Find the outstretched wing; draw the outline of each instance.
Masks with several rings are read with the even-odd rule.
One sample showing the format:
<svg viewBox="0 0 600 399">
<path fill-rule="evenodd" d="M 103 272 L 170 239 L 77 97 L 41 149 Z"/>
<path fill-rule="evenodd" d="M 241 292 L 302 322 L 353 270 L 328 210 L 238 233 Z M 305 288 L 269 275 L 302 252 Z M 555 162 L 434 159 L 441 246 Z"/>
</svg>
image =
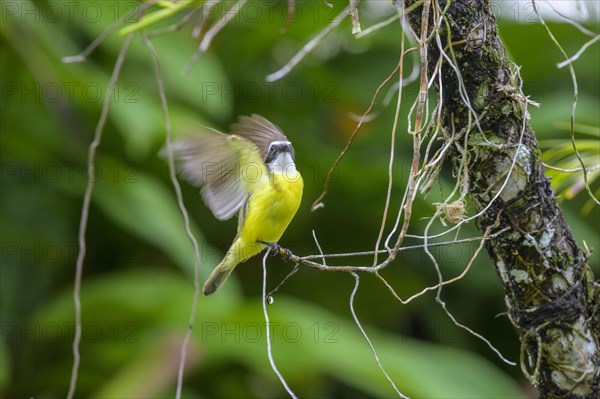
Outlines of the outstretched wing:
<svg viewBox="0 0 600 399">
<path fill-rule="evenodd" d="M 257 114 L 253 114 L 250 116 L 241 116 L 238 122 L 231 126 L 231 133 L 237 135 L 247 138 L 257 146 L 260 152 L 262 159 L 266 159 L 269 149 L 270 144 L 275 141 L 289 141 L 280 128 L 263 117 Z"/>
<path fill-rule="evenodd" d="M 243 137 L 224 134 L 211 130 L 196 136 L 184 138 L 173 142 L 171 147 L 182 175 L 190 183 L 198 187 L 202 187 L 201 194 L 205 202 L 217 219 L 226 220 L 232 217 L 240 208 L 246 200 L 264 179 L 268 179 L 268 171 L 257 147 L 250 141 Z"/>
</svg>

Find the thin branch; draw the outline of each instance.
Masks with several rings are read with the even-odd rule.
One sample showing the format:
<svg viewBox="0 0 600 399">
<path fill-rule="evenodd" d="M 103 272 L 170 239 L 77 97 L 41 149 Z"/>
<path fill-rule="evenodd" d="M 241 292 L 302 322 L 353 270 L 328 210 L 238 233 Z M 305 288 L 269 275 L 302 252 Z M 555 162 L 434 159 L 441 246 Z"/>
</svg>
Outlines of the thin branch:
<svg viewBox="0 0 600 399">
<path fill-rule="evenodd" d="M 94 138 L 89 147 L 87 161 L 87 173 L 88 179 L 83 201 L 78 238 L 79 250 L 76 262 L 76 268 L 73 295 L 75 310 L 75 326 L 74 337 L 72 347 L 74 360 L 71 373 L 69 388 L 67 399 L 73 399 L 75 392 L 77 383 L 80 360 L 80 356 L 79 347 L 82 335 L 81 308 L 81 302 L 80 297 L 83 269 L 83 265 L 86 254 L 86 234 L 90 203 L 96 179 L 96 166 L 95 161 L 97 149 L 101 141 L 103 131 L 105 126 L 112 101 L 114 92 L 126 54 L 134 38 L 135 34 L 130 34 L 126 39 L 120 51 L 116 61 L 106 94 L 105 99 L 99 120 L 96 126 Z"/>
<path fill-rule="evenodd" d="M 269 304 L 272 304 L 274 301 L 273 295 L 287 282 L 287 280 L 291 278 L 294 274 L 296 274 L 299 269 L 299 265 L 298 263 L 294 265 L 294 267 L 274 289 L 270 291 L 267 295 L 267 300 Z"/>
<path fill-rule="evenodd" d="M 390 247 L 390 242 L 395 234 L 400 225 L 402 215 L 406 215 L 405 211 L 409 205 L 406 204 L 413 201 L 408 198 L 416 193 L 416 188 L 414 185 L 414 177 L 415 153 L 421 150 L 414 147 L 415 142 L 413 136 L 413 161 L 411 167 L 411 172 L 398 211 L 395 222 L 384 243 L 385 248 L 388 250 L 388 257 L 395 257 L 394 251 L 397 252 L 401 246 L 401 242 L 406 234 L 406 231 L 400 233 L 397 241 L 393 248 Z M 403 28 L 402 32 L 408 32 L 407 39 L 417 44 L 416 48 L 420 51 L 422 47 L 414 32 L 411 28 L 407 20 L 408 10 L 402 1 L 400 10 L 402 15 L 401 22 Z M 422 65 L 418 65 L 418 61 L 414 61 L 417 63 L 413 72 L 415 81 L 418 76 L 422 74 Z M 415 101 L 409 112 L 407 130 L 409 133 L 411 131 L 410 116 L 420 97 L 418 96 Z M 401 229 L 407 228 L 406 220 Z M 394 121 L 397 124 L 397 115 Z M 417 3 L 420 3 L 424 0 L 421 0 Z"/>
<path fill-rule="evenodd" d="M 270 364 L 273 370 L 280 380 L 285 389 L 288 393 L 293 399 L 297 399 L 297 397 L 288 385 L 286 381 L 278 369 L 276 365 L 272 354 L 272 350 L 270 334 L 270 325 L 268 313 L 267 308 L 267 298 L 266 291 L 267 277 L 266 260 L 271 250 L 267 250 L 264 255 L 262 264 L 263 268 L 263 276 L 262 299 L 262 307 L 264 315 L 265 321 L 266 331 L 267 351 Z"/>
<path fill-rule="evenodd" d="M 465 330 L 482 341 L 487 344 L 487 345 L 501 360 L 507 364 L 513 366 L 517 366 L 516 362 L 511 361 L 504 357 L 500 351 L 486 338 L 482 335 L 476 332 L 470 328 L 459 322 L 456 319 L 452 314 L 447 308 L 446 304 L 443 300 L 435 298 L 442 307 L 445 312 L 455 325 Z"/>
<path fill-rule="evenodd" d="M 395 384 L 382 365 L 375 349 L 371 341 L 359 320 L 356 314 L 354 307 L 354 299 L 360 283 L 359 275 L 353 272 L 351 273 L 355 280 L 355 284 L 351 294 L 349 303 L 352 316 L 355 322 L 361 333 L 367 342 L 372 353 L 379 368 L 386 378 L 390 383 L 400 398 L 409 399 L 408 397 L 401 393 Z"/>
<path fill-rule="evenodd" d="M 461 279 L 466 276 L 473 264 L 475 259 L 483 247 L 483 244 L 488 240 L 500 234 L 509 230 L 509 228 L 505 228 L 493 234 L 492 234 L 487 237 L 479 237 L 480 244 L 462 273 L 450 279 L 441 282 L 432 286 L 429 286 L 416 293 L 404 300 L 400 297 L 386 280 L 377 272 L 376 275 L 386 286 L 391 291 L 392 295 L 404 305 L 421 296 L 430 291 L 438 290 L 442 286 L 448 285 L 460 280 Z M 429 244 L 429 248 L 434 246 L 433 244 Z"/>
<path fill-rule="evenodd" d="M 205 34 L 199 46 L 197 51 L 185 67 L 183 71 L 184 75 L 188 75 L 195 64 L 199 61 L 201 57 L 206 51 L 216 36 L 235 16 L 241 9 L 247 0 L 240 0 L 231 7 L 225 14 L 225 15 L 218 20 L 213 25 Z"/>
<path fill-rule="evenodd" d="M 583 168 L 579 167 L 579 168 L 566 169 L 550 165 L 546 163 L 542 162 L 542 163 L 545 168 L 554 170 L 559 171 L 565 173 L 573 173 L 583 171 Z M 596 165 L 588 168 L 586 169 L 590 172 L 595 170 L 600 169 L 600 165 Z"/>
<path fill-rule="evenodd" d="M 118 28 L 124 24 L 126 20 L 135 15 L 143 12 L 158 2 L 160 0 L 151 0 L 136 7 L 131 11 L 112 24 L 104 31 L 97 36 L 83 51 L 76 55 L 64 57 L 60 60 L 64 63 L 78 63 L 85 62 L 90 54 L 109 36 Z"/>
<path fill-rule="evenodd" d="M 283 27 L 280 30 L 281 33 L 285 33 L 287 30 L 295 14 L 295 0 L 287 0 L 288 4 L 286 20 Z"/>
<path fill-rule="evenodd" d="M 482 250 L 485 240 L 482 239 L 476 251 L 475 251 L 463 273 L 447 282 L 444 282 L 438 262 L 426 246 L 425 248 L 425 252 L 434 265 L 439 281 L 437 288 L 436 300 L 442 307 L 444 311 L 456 326 L 465 330 L 474 336 L 486 343 L 490 349 L 498 355 L 501 360 L 510 365 L 514 366 L 517 364 L 509 360 L 502 355 L 502 354 L 489 340 L 465 325 L 457 321 L 453 314 L 448 309 L 445 301 L 441 297 L 442 289 L 444 285 L 449 284 L 458 280 L 464 276 L 470 270 L 471 266 L 481 250 Z M 484 237 L 490 234 L 493 229 L 498 227 L 500 220 L 501 212 L 499 212 L 496 218 L 496 223 L 492 224 L 485 229 Z M 426 234 L 432 223 L 436 219 L 432 218 L 425 229 Z M 439 207 L 436 212 L 440 212 Z"/>
<path fill-rule="evenodd" d="M 588 172 L 585 166 L 585 164 L 577 147 L 575 136 L 575 119 L 578 97 L 578 87 L 576 75 L 572 63 L 568 62 L 568 66 L 573 86 L 573 96 L 570 119 L 570 137 L 573 149 L 582 167 L 586 191 L 591 199 L 598 205 L 600 205 L 600 201 L 595 196 L 592 192 L 588 180 Z M 540 12 L 535 0 L 532 0 L 533 7 L 540 22 L 546 30 L 549 37 L 565 58 L 567 61 L 569 58 L 565 51 L 556 38 L 543 18 Z"/>
<path fill-rule="evenodd" d="M 355 35 L 356 38 L 361 38 L 374 32 L 387 26 L 402 17 L 403 14 L 406 15 L 416 8 L 422 4 L 424 0 L 420 0 L 405 8 L 403 4 L 400 8 L 396 2 L 397 13 L 385 20 L 381 22 L 375 24 L 366 29 L 363 30 Z"/>
<path fill-rule="evenodd" d="M 194 28 L 192 32 L 192 37 L 195 39 L 199 38 L 202 31 L 205 23 L 208 19 L 208 17 L 212 10 L 221 0 L 206 0 L 202 6 L 202 11 L 200 19 Z"/>
<path fill-rule="evenodd" d="M 354 265 L 334 266 L 324 266 L 320 263 L 313 262 L 312 259 L 361 256 L 368 255 L 373 255 L 375 251 L 370 251 L 347 253 L 334 254 L 314 255 L 309 255 L 302 257 L 297 256 L 287 250 L 280 249 L 279 255 L 286 257 L 293 262 L 297 263 L 323 271 L 336 272 L 362 272 L 375 273 L 384 268 L 392 262 L 389 258 L 375 266 L 358 266 Z M 485 237 L 474 237 L 465 239 L 448 242 L 434 243 L 427 245 L 431 247 L 461 243 L 472 241 L 479 241 Z M 511 228 L 507 227 L 490 235 L 487 239 L 492 239 L 509 230 Z M 398 253 L 404 250 L 425 248 L 423 245 L 400 247 Z M 388 251 L 380 250 L 379 253 L 383 253 Z"/>
<path fill-rule="evenodd" d="M 421 30 L 421 38 L 420 40 L 415 37 L 419 45 L 421 64 L 419 92 L 417 100 L 418 102 L 415 129 L 413 136 L 413 156 L 411 164 L 411 170 L 408 179 L 403 204 L 399 210 L 398 218 L 400 217 L 400 213 L 404 211 L 404 218 L 401 230 L 394 246 L 391 250 L 388 257 L 389 262 L 393 261 L 398 251 L 402 244 L 409 227 L 412 213 L 412 205 L 416 195 L 417 189 L 415 182 L 419 167 L 421 140 L 421 131 L 423 124 L 423 116 L 425 103 L 427 102 L 427 72 L 428 56 L 426 39 L 427 37 L 430 6 L 430 0 L 425 0 L 423 4 Z"/>
<path fill-rule="evenodd" d="M 371 113 L 371 111 L 380 92 L 395 75 L 401 66 L 399 64 L 386 79 L 380 84 L 371 100 L 371 102 L 368 108 L 363 114 L 345 146 L 329 170 L 326 176 L 323 189 L 320 195 L 313 202 L 311 206 L 311 211 L 314 211 L 323 207 L 324 207 L 323 200 L 328 192 L 331 177 L 336 170 L 339 164 L 351 146 L 354 140 L 365 120 L 365 116 Z"/>
<path fill-rule="evenodd" d="M 359 34 L 361 31 L 361 29 L 359 17 L 358 7 L 360 0 L 349 0 L 350 10 L 349 8 L 349 13 L 351 17 L 352 23 L 352 34 Z"/>
<path fill-rule="evenodd" d="M 150 39 L 166 34 L 175 32 L 180 30 L 193 19 L 195 15 L 201 12 L 202 8 L 197 7 L 190 10 L 177 22 L 169 26 L 149 32 L 146 36 Z"/>
<path fill-rule="evenodd" d="M 356 38 L 361 38 L 370 34 L 389 25 L 395 21 L 399 19 L 400 15 L 399 13 L 395 13 L 394 15 L 383 21 L 373 25 L 368 28 L 363 30 L 355 35 Z"/>
<path fill-rule="evenodd" d="M 327 266 L 326 259 L 324 255 L 321 247 L 318 240 L 314 228 L 312 231 L 313 238 L 318 249 L 320 256 L 322 260 L 322 265 L 326 267 Z"/>
<path fill-rule="evenodd" d="M 384 232 L 390 205 L 393 183 L 393 174 L 394 158 L 396 142 L 396 132 L 397 132 L 399 116 L 402 102 L 403 86 L 403 76 L 405 37 L 404 30 L 402 30 L 401 39 L 401 54 L 399 62 L 398 75 L 398 94 L 394 119 L 391 135 L 390 150 L 388 169 L 388 184 L 383 215 L 382 218 L 379 233 L 375 245 L 373 265 L 377 265 L 378 259 L 377 252 L 379 248 Z"/>
<path fill-rule="evenodd" d="M 362 116 L 356 114 L 352 112 L 347 113 L 351 119 L 356 122 L 364 121 L 362 122 L 370 122 L 378 117 L 382 111 L 378 110 L 366 115 Z M 405 87 L 415 82 L 419 74 L 420 69 L 418 65 L 418 60 L 414 57 L 414 65 L 410 75 L 407 77 L 403 77 L 402 82 L 402 86 Z M 396 81 L 389 89 L 384 98 L 382 102 L 382 108 L 384 109 L 388 107 L 391 102 L 394 95 L 399 89 L 399 85 Z M 408 53 L 418 50 L 418 47 L 412 47 L 404 51 L 405 57 Z"/>
<path fill-rule="evenodd" d="M 194 254 L 194 292 L 190 314 L 188 321 L 188 326 L 185 337 L 180 348 L 180 357 L 178 369 L 176 396 L 177 399 L 181 399 L 184 369 L 186 360 L 187 350 L 194 326 L 197 310 L 198 301 L 200 293 L 200 266 L 201 262 L 199 246 L 196 238 L 191 230 L 189 214 L 184 203 L 181 188 L 177 179 L 173 153 L 171 142 L 173 137 L 171 124 L 169 116 L 167 99 L 165 91 L 164 84 L 161 74 L 160 60 L 156 51 L 143 30 L 142 32 L 142 40 L 148 49 L 152 57 L 154 63 L 157 86 L 158 87 L 166 133 L 166 150 L 168 159 L 169 173 L 170 178 L 176 193 L 178 206 L 184 220 L 185 230 L 188 237 L 193 246 Z"/>
<path fill-rule="evenodd" d="M 328 258 L 337 258 L 346 257 L 365 256 L 374 255 L 376 251 L 361 251 L 363 252 L 340 253 L 313 255 L 308 255 L 297 258 L 301 260 L 306 260 Z M 461 239 L 449 241 L 432 243 L 427 244 L 428 247 L 434 247 L 450 245 L 475 241 L 478 241 L 482 239 L 490 239 L 494 238 L 510 229 L 508 226 L 503 229 L 498 231 L 486 238 L 486 237 L 481 236 Z M 397 251 L 399 252 L 416 249 L 422 249 L 426 246 L 423 244 L 418 245 L 404 246 Z M 420 236 L 406 235 L 407 238 L 425 238 Z M 377 253 L 386 253 L 388 250 L 378 250 Z"/>
<path fill-rule="evenodd" d="M 598 35 L 593 38 L 584 44 L 573 56 L 562 62 L 557 64 L 557 69 L 561 69 L 569 64 L 571 64 L 579 58 L 587 49 L 588 48 L 600 39 L 600 35 Z"/>
<path fill-rule="evenodd" d="M 280 69 L 270 74 L 265 78 L 267 82 L 274 82 L 284 77 L 310 52 L 319 44 L 321 40 L 325 37 L 346 18 L 348 14 L 349 6 L 347 6 L 339 15 L 311 40 L 303 46 L 303 47 L 289 62 Z"/>
<path fill-rule="evenodd" d="M 580 31 L 582 33 L 587 36 L 592 37 L 596 36 L 596 33 L 593 32 L 589 30 L 573 19 L 568 16 L 565 15 L 558 10 L 553 6 L 552 1 L 546 0 L 545 3 L 564 21 L 570 24 Z"/>
</svg>

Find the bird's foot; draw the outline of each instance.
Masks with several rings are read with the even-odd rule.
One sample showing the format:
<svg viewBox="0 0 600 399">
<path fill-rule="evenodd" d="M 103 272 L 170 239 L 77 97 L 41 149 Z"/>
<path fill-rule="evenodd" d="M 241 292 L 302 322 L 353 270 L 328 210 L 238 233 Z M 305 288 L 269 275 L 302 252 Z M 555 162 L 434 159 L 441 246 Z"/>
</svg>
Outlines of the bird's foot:
<svg viewBox="0 0 600 399">
<path fill-rule="evenodd" d="M 286 262 L 291 260 L 293 255 L 291 251 L 292 250 L 290 250 L 286 248 L 280 248 L 280 253 L 282 253 L 282 257 L 285 262 L 286 260 Z"/>
<path fill-rule="evenodd" d="M 269 248 L 270 256 L 272 256 L 281 255 L 284 261 L 289 261 L 292 257 L 293 256 L 292 252 L 288 249 L 283 247 L 276 243 L 270 242 L 265 242 L 261 241 L 261 243 L 267 245 Z"/>
</svg>

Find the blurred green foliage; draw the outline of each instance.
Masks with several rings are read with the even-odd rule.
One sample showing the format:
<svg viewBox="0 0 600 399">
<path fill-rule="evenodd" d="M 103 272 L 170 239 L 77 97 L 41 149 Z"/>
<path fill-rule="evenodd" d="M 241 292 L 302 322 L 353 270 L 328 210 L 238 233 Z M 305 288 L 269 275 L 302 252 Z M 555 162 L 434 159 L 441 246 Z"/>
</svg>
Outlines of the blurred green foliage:
<svg viewBox="0 0 600 399">
<path fill-rule="evenodd" d="M 0 62 L 2 77 L 1 147 L 2 167 L 1 227 L 2 241 L 0 379 L 2 397 L 62 397 L 67 390 L 72 361 L 73 314 L 72 287 L 87 153 L 122 37 L 114 32 L 83 64 L 61 64 L 61 57 L 77 54 L 117 19 L 131 10 L 135 2 L 98 1 L 54 2 L 7 1 L 2 3 Z M 298 164 L 306 183 L 304 203 L 281 243 L 299 255 L 317 253 L 310 231 L 314 228 L 326 253 L 371 249 L 378 232 L 385 199 L 390 134 L 394 107 L 378 103 L 379 117 L 365 127 L 333 179 L 325 208 L 311 214 L 309 207 L 322 188 L 324 177 L 355 125 L 347 113 L 363 113 L 379 84 L 398 62 L 400 29 L 397 23 L 359 40 L 352 37 L 349 18 L 284 79 L 268 85 L 263 78 L 280 67 L 345 5 L 339 0 L 332 12 L 319 1 L 299 3 L 287 31 L 282 34 L 288 2 L 250 2 L 240 17 L 224 28 L 187 77 L 180 73 L 198 46 L 187 28 L 151 39 L 160 55 L 172 122 L 177 135 L 199 122 L 224 130 L 241 114 L 260 113 L 280 125 L 295 144 Z M 151 58 L 138 39 L 127 56 L 115 93 L 98 158 L 98 172 L 87 234 L 88 252 L 84 270 L 82 363 L 77 397 L 161 397 L 173 395 L 180 345 L 186 329 L 193 293 L 193 257 L 164 162 L 157 155 L 166 137 Z M 402 307 L 373 276 L 364 275 L 356 300 L 355 308 L 389 374 L 401 391 L 413 397 L 514 398 L 532 395 L 518 368 L 505 365 L 480 341 L 454 326 L 430 294 Z M 273 328 L 273 353 L 280 369 L 299 397 L 392 397 L 394 392 L 378 368 L 367 345 L 350 316 L 348 302 L 354 279 L 346 274 L 319 272 L 302 268 L 276 295 L 269 309 Z M 285 395 L 267 360 L 264 323 L 260 302 L 261 278 L 260 260 L 254 259 L 238 269 L 221 293 L 200 300 L 184 386 L 183 397 L 281 397 Z M 540 25 L 500 19 L 501 34 L 514 61 L 520 65 L 526 93 L 543 105 L 530 113 L 539 138 L 569 143 L 564 124 L 569 121 L 572 93 L 568 72 L 554 68 L 561 58 Z M 484 335 L 509 358 L 519 359 L 519 342 L 506 316 L 494 317 L 504 311 L 503 293 L 486 255 L 480 255 L 466 279 L 444 289 L 443 297 L 457 319 Z M 234 236 L 236 220 L 218 223 L 204 206 L 195 188 L 183 184 L 184 194 L 202 250 L 202 277 L 206 277 Z M 433 266 L 422 251 L 406 251 L 383 274 L 403 298 L 437 282 Z M 595 45 L 575 63 L 580 85 L 578 123 L 599 127 L 599 49 Z M 589 209 L 586 217 L 579 211 L 589 200 L 582 194 L 563 202 L 567 218 L 578 240 L 598 249 L 598 207 Z M 428 197 L 417 199 L 410 233 L 421 234 L 435 205 L 451 189 L 452 177 L 446 172 Z M 433 248 L 446 278 L 460 274 L 478 243 Z M 399 130 L 392 213 L 397 212 L 412 150 L 404 121 Z M 563 23 L 550 24 L 570 55 L 586 40 L 575 28 Z M 361 12 L 363 28 L 379 21 L 388 2 L 374 2 Z M 269 261 L 269 287 L 274 287 L 293 267 L 275 258 Z M 413 85 L 404 88 L 402 122 L 418 89 Z M 172 24 L 183 15 L 177 12 L 152 30 Z M 475 225 L 461 229 L 461 237 L 478 235 Z M 598 259 L 591 260 L 597 273 Z"/>
</svg>

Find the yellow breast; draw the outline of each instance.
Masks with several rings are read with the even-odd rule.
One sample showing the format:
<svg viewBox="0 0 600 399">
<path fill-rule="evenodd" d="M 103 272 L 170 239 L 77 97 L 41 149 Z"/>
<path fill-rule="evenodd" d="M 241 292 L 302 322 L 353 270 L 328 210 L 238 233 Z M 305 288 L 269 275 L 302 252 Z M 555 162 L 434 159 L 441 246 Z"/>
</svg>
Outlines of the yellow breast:
<svg viewBox="0 0 600 399">
<path fill-rule="evenodd" d="M 277 173 L 271 173 L 268 180 L 260 189 L 254 191 L 250 198 L 244 220 L 239 220 L 244 224 L 238 227 L 240 238 L 247 243 L 262 241 L 274 243 L 278 241 L 288 226 L 298 209 L 301 202 L 303 190 L 303 180 L 299 173 L 293 175 Z"/>
</svg>

